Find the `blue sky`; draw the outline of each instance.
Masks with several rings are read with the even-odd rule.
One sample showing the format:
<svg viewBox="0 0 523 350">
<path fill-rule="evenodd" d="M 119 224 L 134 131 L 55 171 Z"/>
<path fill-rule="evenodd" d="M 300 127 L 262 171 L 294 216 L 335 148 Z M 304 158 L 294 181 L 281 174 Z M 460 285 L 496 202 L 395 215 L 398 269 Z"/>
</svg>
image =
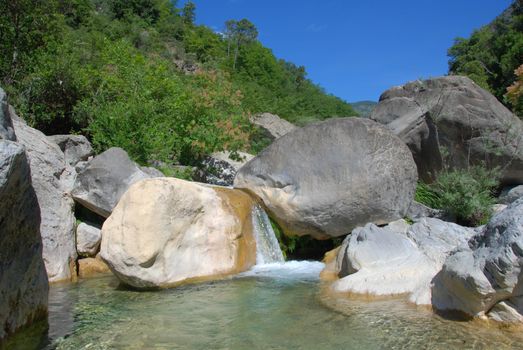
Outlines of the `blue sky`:
<svg viewBox="0 0 523 350">
<path fill-rule="evenodd" d="M 447 50 L 458 36 L 467 37 L 475 29 L 488 23 L 510 5 L 510 0 L 315 0 L 193 0 L 197 7 L 197 23 L 206 25 L 218 31 L 223 29 L 225 20 L 247 18 L 258 27 L 260 41 L 272 50 L 276 56 L 306 67 L 309 78 L 329 92 L 350 102 L 362 100 L 377 100 L 382 92 L 391 87 L 412 80 L 447 74 Z"/>
</svg>

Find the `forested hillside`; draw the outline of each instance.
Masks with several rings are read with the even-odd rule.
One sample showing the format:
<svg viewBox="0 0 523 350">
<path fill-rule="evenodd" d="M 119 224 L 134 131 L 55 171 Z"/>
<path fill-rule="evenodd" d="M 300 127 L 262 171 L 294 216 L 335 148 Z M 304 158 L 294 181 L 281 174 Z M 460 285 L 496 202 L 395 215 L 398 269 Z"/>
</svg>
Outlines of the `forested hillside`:
<svg viewBox="0 0 523 350">
<path fill-rule="evenodd" d="M 305 68 L 277 58 L 257 40 L 258 29 L 246 19 L 226 21 L 223 33 L 217 33 L 206 27 L 195 25 L 195 5 L 190 2 L 179 9 L 172 0 L 44 0 L 40 1 L 17 0 L 0 2 L 0 84 L 11 96 L 11 102 L 22 117 L 47 134 L 66 133 L 85 133 L 99 151 L 115 146 L 124 147 L 136 161 L 162 160 L 186 164 L 207 153 L 224 148 L 250 150 L 250 138 L 254 131 L 248 121 L 249 115 L 260 112 L 272 112 L 298 125 L 309 120 L 356 114 L 349 104 L 325 92 L 307 78 Z"/>
<path fill-rule="evenodd" d="M 517 68 L 523 64 L 523 0 L 515 0 L 512 5 L 491 23 L 475 31 L 468 39 L 458 38 L 455 43 L 449 50 L 449 73 L 468 76 L 481 86 L 490 91 L 500 100 L 513 109 L 519 116 L 523 116 L 523 95 L 521 85 L 523 77 L 523 68 L 516 72 Z"/>
</svg>

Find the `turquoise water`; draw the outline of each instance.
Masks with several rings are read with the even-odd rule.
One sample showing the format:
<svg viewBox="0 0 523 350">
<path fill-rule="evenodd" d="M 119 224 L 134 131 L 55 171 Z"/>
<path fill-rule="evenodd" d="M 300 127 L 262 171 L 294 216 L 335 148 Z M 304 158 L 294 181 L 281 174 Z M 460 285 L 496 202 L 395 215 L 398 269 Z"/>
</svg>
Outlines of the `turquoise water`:
<svg viewBox="0 0 523 350">
<path fill-rule="evenodd" d="M 154 292 L 136 292 L 119 288 L 113 276 L 83 280 L 76 284 L 52 286 L 50 291 L 49 324 L 47 339 L 32 339 L 30 332 L 17 337 L 33 344 L 34 348 L 55 349 L 448 349 L 506 349 L 523 347 L 523 337 L 521 332 L 505 330 L 480 323 L 449 321 L 398 300 L 360 301 L 332 296 L 324 292 L 325 288 L 317 278 L 323 264 L 308 262 L 290 262 L 283 264 L 257 266 L 255 270 L 227 280 Z"/>
</svg>

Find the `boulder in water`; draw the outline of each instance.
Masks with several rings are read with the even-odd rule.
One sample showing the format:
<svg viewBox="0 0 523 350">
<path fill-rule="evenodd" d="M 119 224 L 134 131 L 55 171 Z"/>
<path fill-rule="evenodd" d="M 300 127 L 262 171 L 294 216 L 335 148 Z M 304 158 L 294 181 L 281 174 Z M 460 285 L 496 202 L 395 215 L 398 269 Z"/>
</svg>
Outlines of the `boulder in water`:
<svg viewBox="0 0 523 350">
<path fill-rule="evenodd" d="M 24 147 L 14 142 L 4 140 L 0 140 L 0 221 L 1 225 L 0 238 L 0 348 L 2 348 L 2 340 L 7 336 L 22 327 L 38 320 L 45 319 L 47 312 L 48 283 L 42 253 L 42 242 L 40 234 L 40 210 L 35 192 L 31 184 L 30 168 L 27 159 Z"/>
<path fill-rule="evenodd" d="M 384 227 L 378 227 L 372 224 L 357 228 L 346 238 L 338 252 L 335 267 L 329 264 L 330 272 L 334 270 L 341 279 L 333 283 L 333 289 L 337 292 L 378 296 L 401 295 L 408 295 L 410 301 L 417 304 L 431 305 L 431 281 L 440 270 L 447 256 L 458 246 L 466 243 L 475 231 L 458 225 L 431 218 L 424 218 L 412 225 L 408 225 L 404 220 L 394 222 Z"/>
<path fill-rule="evenodd" d="M 252 212 L 255 202 L 244 192 L 227 188 L 213 187 L 173 178 L 157 178 L 143 180 L 131 186 L 123 196 L 111 215 L 105 222 L 102 229 L 101 257 L 105 260 L 115 275 L 123 282 L 136 288 L 148 288 L 169 287 L 188 282 L 217 279 L 232 274 L 247 270 L 256 263 L 256 243 L 253 235 Z"/>
<path fill-rule="evenodd" d="M 413 198 L 417 179 L 416 166 L 410 152 L 403 142 L 384 127 L 368 119 L 356 118 L 338 118 L 296 129 L 274 141 L 271 145 L 240 169 L 234 181 L 234 187 L 249 191 L 261 199 L 272 216 L 288 235 L 310 235 L 320 239 L 345 235 L 358 226 L 371 222 L 383 224 L 402 218 L 407 211 Z"/>
<path fill-rule="evenodd" d="M 473 317 L 485 317 L 507 322 L 522 322 L 523 315 L 523 198 L 511 204 L 504 210 L 496 214 L 480 232 L 469 240 L 468 244 L 463 246 L 448 257 L 440 273 L 436 276 L 432 290 L 433 298 L 432 302 L 435 309 L 442 311 L 459 311 Z"/>
<path fill-rule="evenodd" d="M 75 175 L 75 170 L 66 163 L 64 154 L 57 144 L 51 141 L 41 132 L 30 127 L 20 118 L 13 116 L 13 123 L 16 136 L 19 143 L 25 146 L 31 170 L 32 184 L 37 196 L 41 215 L 40 231 L 43 243 L 43 256 L 50 282 L 72 279 L 76 276 L 75 260 L 77 256 L 76 252 L 74 227 L 75 221 L 73 210 L 74 203 L 69 193 L 71 184 Z"/>
</svg>

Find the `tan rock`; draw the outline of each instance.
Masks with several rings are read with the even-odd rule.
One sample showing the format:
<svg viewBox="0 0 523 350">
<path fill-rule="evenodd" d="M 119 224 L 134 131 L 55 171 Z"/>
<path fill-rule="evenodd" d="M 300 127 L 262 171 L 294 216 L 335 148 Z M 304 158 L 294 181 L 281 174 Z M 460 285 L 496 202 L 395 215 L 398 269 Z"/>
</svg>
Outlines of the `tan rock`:
<svg viewBox="0 0 523 350">
<path fill-rule="evenodd" d="M 94 258 L 86 258 L 78 260 L 78 264 L 79 276 L 80 278 L 84 278 L 91 277 L 102 274 L 107 274 L 111 272 L 109 268 L 105 262 L 101 258 L 99 254 Z"/>
<path fill-rule="evenodd" d="M 253 233 L 251 214 L 254 202 L 248 195 L 240 191 L 224 188 L 207 186 L 174 178 L 155 178 L 141 181 L 133 185 L 123 196 L 111 215 L 104 224 L 102 231 L 101 255 L 118 278 L 125 283 L 137 288 L 146 288 L 169 287 L 188 282 L 216 279 L 228 275 L 244 271 L 256 263 L 256 248 Z"/>
<path fill-rule="evenodd" d="M 334 281 L 340 278 L 338 276 L 339 270 L 338 272 L 336 261 L 337 263 L 337 257 L 340 250 L 342 246 L 340 246 L 325 253 L 323 261 L 322 261 L 325 265 L 324 269 L 320 272 L 320 279 L 324 281 Z"/>
</svg>

